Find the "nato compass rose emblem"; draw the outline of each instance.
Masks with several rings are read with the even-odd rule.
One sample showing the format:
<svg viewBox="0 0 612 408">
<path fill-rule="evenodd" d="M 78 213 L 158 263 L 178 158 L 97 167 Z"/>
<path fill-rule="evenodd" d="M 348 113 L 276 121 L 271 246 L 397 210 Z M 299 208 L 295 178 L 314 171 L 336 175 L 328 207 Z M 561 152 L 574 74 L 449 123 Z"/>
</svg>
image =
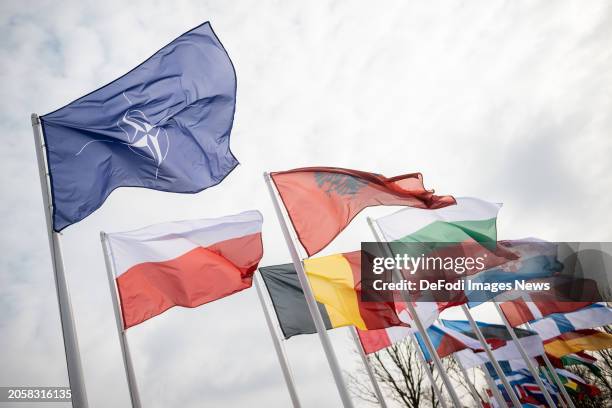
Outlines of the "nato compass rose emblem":
<svg viewBox="0 0 612 408">
<path fill-rule="evenodd" d="M 351 175 L 334 173 L 316 172 L 314 174 L 315 180 L 319 188 L 325 188 L 325 192 L 329 195 L 333 192 L 339 195 L 354 195 L 368 183 Z"/>
<path fill-rule="evenodd" d="M 123 131 L 127 137 L 128 143 L 102 140 L 96 140 L 87 142 L 76 154 L 78 157 L 89 144 L 96 142 L 118 143 L 126 145 L 133 153 L 146 159 L 153 160 L 156 166 L 155 178 L 158 178 L 159 169 L 168 154 L 170 147 L 170 140 L 167 131 L 163 127 L 152 125 L 146 114 L 140 110 L 136 109 L 128 109 L 117 123 L 117 127 Z M 133 105 L 124 91 L 123 95 L 130 105 Z"/>
</svg>

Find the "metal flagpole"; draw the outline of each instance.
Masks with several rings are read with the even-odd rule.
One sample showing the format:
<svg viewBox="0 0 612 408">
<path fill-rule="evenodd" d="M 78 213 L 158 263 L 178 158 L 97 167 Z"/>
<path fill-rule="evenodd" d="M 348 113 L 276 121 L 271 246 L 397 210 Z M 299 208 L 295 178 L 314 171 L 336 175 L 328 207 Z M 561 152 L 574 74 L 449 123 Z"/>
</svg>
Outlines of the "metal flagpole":
<svg viewBox="0 0 612 408">
<path fill-rule="evenodd" d="M 416 349 L 416 353 L 420 363 L 423 366 L 427 376 L 435 395 L 440 402 L 443 408 L 447 408 L 447 404 L 443 397 L 442 393 L 440 389 L 436 383 L 434 379 L 432 371 L 429 365 L 426 361 L 422 351 L 414 334 L 411 334 L 410 337 L 411 341 Z"/>
<path fill-rule="evenodd" d="M 300 408 L 301 406 L 287 357 L 282 343 L 277 330 L 273 322 L 264 297 L 258 277 L 254 274 L 253 278 L 258 296 L 262 307 L 267 325 L 270 332 L 279 363 L 281 367 L 284 379 L 294 408 Z"/>
<path fill-rule="evenodd" d="M 371 366 L 368 358 L 364 350 L 358 335 L 357 330 L 354 326 L 350 326 L 350 330 L 351 334 L 361 358 L 364 365 L 369 378 L 371 382 L 375 393 L 381 407 L 384 408 L 388 408 L 385 400 L 381 389 L 377 381 L 373 370 Z"/>
<path fill-rule="evenodd" d="M 574 403 L 562 382 L 561 381 L 554 367 L 548 357 L 545 351 L 542 356 L 548 369 L 551 373 L 551 375 L 554 381 L 560 389 L 560 391 L 567 404 L 571 408 L 576 408 Z M 526 302 L 531 302 L 531 297 L 527 294 L 523 295 L 523 297 Z M 527 321 L 526 326 L 527 329 L 531 330 L 531 325 Z"/>
<path fill-rule="evenodd" d="M 104 256 L 107 275 L 109 282 L 109 286 L 118 333 L 120 341 L 120 345 L 127 379 L 131 402 L 133 408 L 141 408 L 141 403 L 137 383 L 125 330 L 123 324 L 115 277 L 115 265 L 114 258 L 112 254 L 112 248 L 105 232 L 100 232 L 101 242 Z"/>
<path fill-rule="evenodd" d="M 483 347 L 489 359 L 512 401 L 515 408 L 521 408 L 522 406 L 514 390 L 509 383 L 500 366 L 497 360 L 494 356 L 489 345 L 486 341 L 480 329 L 474 320 L 469 310 L 464 303 L 461 307 L 478 339 Z"/>
<path fill-rule="evenodd" d="M 45 216 L 57 297 L 66 358 L 68 376 L 71 392 L 71 400 L 73 407 L 82 408 L 88 408 L 87 398 L 76 330 L 64 268 L 59 234 L 53 230 L 51 190 L 49 184 L 47 165 L 42 138 L 40 118 L 37 114 L 31 114 L 31 120 L 34 137 Z"/>
<path fill-rule="evenodd" d="M 559 393 L 555 393 L 556 396 L 557 394 L 557 397 L 562 406 L 562 408 L 568 408 L 568 407 L 564 399 Z M 554 382 L 551 377 L 547 371 L 548 370 L 542 370 L 543 373 L 547 380 L 550 384 L 553 384 Z"/>
<path fill-rule="evenodd" d="M 311 316 L 312 317 L 325 353 L 337 388 L 344 407 L 349 408 L 353 407 L 337 358 L 330 341 L 321 315 L 305 272 L 303 265 L 296 248 L 291 238 L 288 225 L 283 214 L 273 186 L 272 181 L 268 173 L 264 173 L 264 178 L 268 187 L 269 193 L 287 245 L 302 288 L 304 293 Z"/>
<path fill-rule="evenodd" d="M 506 317 L 503 313 L 498 303 L 496 302 L 492 302 L 495 306 L 495 307 L 503 322 L 510 334 L 518 350 L 539 387 L 542 391 L 547 402 L 551 407 L 556 406 L 550 394 L 546 388 L 539 375 L 539 374 L 534 367 L 530 358 L 527 354 L 523 346 L 520 342 L 513 328 L 509 323 Z"/>
<path fill-rule="evenodd" d="M 475 387 L 471 381 L 467 372 L 465 368 L 458 358 L 456 358 L 453 352 L 453 357 L 455 361 L 459 367 L 466 381 L 474 399 L 480 408 L 484 408 L 480 396 Z"/>
<path fill-rule="evenodd" d="M 434 347 L 429 336 L 420 319 L 408 295 L 405 291 L 401 292 L 409 312 L 412 317 L 417 329 L 421 335 L 428 351 L 440 375 L 455 406 L 461 406 L 460 400 L 446 372 L 443 367 L 441 360 Z M 368 223 L 377 241 L 383 243 L 382 238 L 377 229 L 377 222 L 368 216 Z M 395 279 L 399 281 L 403 279 L 399 270 L 395 268 L 393 271 Z M 388 246 L 384 245 L 382 246 L 389 257 L 393 257 Z"/>
<path fill-rule="evenodd" d="M 569 408 L 576 408 L 574 403 L 558 375 L 555 369 L 545 352 L 542 356 L 548 369 L 551 373 L 551 375 L 554 381 L 560 389 L 560 391 L 566 401 Z"/>
<path fill-rule="evenodd" d="M 489 370 L 485 367 L 483 371 L 485 379 L 494 397 L 498 402 L 501 408 L 507 408 L 508 406 L 500 391 L 495 382 L 488 371 Z"/>
</svg>

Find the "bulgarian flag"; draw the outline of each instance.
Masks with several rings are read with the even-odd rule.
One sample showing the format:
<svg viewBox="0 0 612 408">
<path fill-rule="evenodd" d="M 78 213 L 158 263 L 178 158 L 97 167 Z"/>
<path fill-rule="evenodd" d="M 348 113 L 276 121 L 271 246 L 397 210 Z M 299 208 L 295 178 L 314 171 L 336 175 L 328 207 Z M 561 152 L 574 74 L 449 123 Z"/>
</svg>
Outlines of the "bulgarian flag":
<svg viewBox="0 0 612 408">
<path fill-rule="evenodd" d="M 129 232 L 107 234 L 108 242 L 116 276 L 124 327 L 129 328 L 162 313 L 173 306 L 194 307 L 219 299 L 250 287 L 252 283 L 252 276 L 263 254 L 261 234 L 262 216 L 258 211 L 249 211 L 239 214 L 218 218 L 164 223 Z"/>
<path fill-rule="evenodd" d="M 481 242 L 495 243 L 497 238 L 496 220 L 501 204 L 491 203 L 477 198 L 465 197 L 456 199 L 456 205 L 433 210 L 425 210 L 413 208 L 404 209 L 384 217 L 376 219 L 385 240 L 392 242 L 407 242 L 470 243 L 470 251 L 479 250 L 490 252 L 485 246 L 473 245 Z M 399 301 L 397 305 L 399 317 L 411 327 L 391 327 L 381 330 L 359 331 L 360 341 L 366 353 L 373 353 L 404 339 L 415 332 L 412 316 Z M 451 296 L 453 301 L 447 302 L 428 301 L 424 302 L 413 302 L 415 309 L 425 328 L 429 327 L 439 316 L 440 312 L 449 307 L 463 303 L 465 298 L 462 292 L 456 296 Z M 508 259 L 500 258 L 497 263 L 503 262 Z M 490 261 L 496 258 L 489 256 Z"/>
<path fill-rule="evenodd" d="M 471 279 L 488 272 L 493 268 L 500 267 L 519 258 L 520 254 L 507 242 L 503 245 L 497 243 L 496 218 L 501 205 L 470 197 L 457 198 L 457 205 L 427 211 L 413 208 L 404 209 L 390 215 L 376 219 L 385 240 L 394 244 L 390 246 L 392 252 L 400 255 L 421 256 L 444 259 L 465 258 L 481 259 L 481 265 L 477 267 L 459 269 L 456 265 L 454 270 L 445 268 L 441 265 L 433 268 L 423 266 L 413 270 L 404 278 L 412 280 L 436 282 L 441 279 L 451 283 L 457 282 L 467 276 Z M 414 294 L 413 301 L 435 300 L 461 304 L 467 302 L 466 293 L 462 290 L 452 292 L 426 291 Z"/>
<path fill-rule="evenodd" d="M 310 167 L 271 173 L 270 175 L 290 218 L 299 240 L 309 256 L 316 254 L 333 240 L 351 221 L 354 217 L 367 207 L 383 205 L 398 205 L 432 209 L 453 205 L 456 201 L 450 196 L 435 196 L 432 191 L 425 189 L 421 174 L 416 173 L 387 178 L 379 174 L 347 169 L 328 167 Z"/>
<path fill-rule="evenodd" d="M 418 209 L 404 209 L 376 220 L 386 240 L 390 242 L 444 242 L 448 243 L 475 242 L 495 242 L 497 238 L 496 223 L 501 204 L 488 202 L 477 198 L 469 197 L 456 198 L 456 205 L 442 208 L 431 211 L 426 211 Z"/>
</svg>

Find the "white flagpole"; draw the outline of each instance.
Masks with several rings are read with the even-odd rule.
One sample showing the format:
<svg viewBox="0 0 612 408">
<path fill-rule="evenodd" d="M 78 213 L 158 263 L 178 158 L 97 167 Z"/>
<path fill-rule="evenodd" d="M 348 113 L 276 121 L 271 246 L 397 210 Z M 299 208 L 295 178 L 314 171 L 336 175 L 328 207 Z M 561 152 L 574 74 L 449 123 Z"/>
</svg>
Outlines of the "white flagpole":
<svg viewBox="0 0 612 408">
<path fill-rule="evenodd" d="M 561 393 L 566 401 L 569 408 L 576 408 L 576 407 L 571 398 L 565 387 L 561 381 L 557 373 L 555 368 L 550 361 L 545 352 L 542 356 L 548 369 L 551 373 L 552 378 L 559 388 Z"/>
<path fill-rule="evenodd" d="M 480 329 L 473 318 L 469 310 L 464 303 L 461 307 L 478 339 L 483 347 L 488 357 L 503 385 L 510 397 L 515 408 L 521 408 L 522 406 L 513 388 L 509 383 L 500 366 L 497 360 L 494 356 L 489 345 L 486 341 Z"/>
<path fill-rule="evenodd" d="M 337 388 L 344 407 L 347 408 L 354 408 L 344 380 L 339 363 L 328 336 L 323 319 L 321 315 L 308 280 L 301 260 L 297 250 L 291 238 L 288 225 L 283 214 L 270 177 L 269 173 L 264 173 L 264 178 L 268 187 L 269 193 L 287 245 L 308 305 L 309 310 L 312 317 L 325 353 Z"/>
<path fill-rule="evenodd" d="M 101 241 L 109 283 L 109 286 L 120 343 L 124 366 L 128 383 L 128 387 L 133 408 L 142 408 L 137 383 L 125 330 L 124 328 L 115 277 L 115 264 L 112 252 L 112 247 L 105 232 L 100 232 Z"/>
<path fill-rule="evenodd" d="M 258 296 L 264 313 L 265 318 L 274 346 L 288 391 L 294 408 L 300 408 L 301 406 L 287 357 L 282 343 L 277 330 L 273 322 L 264 297 L 257 275 L 254 275 L 253 278 Z"/>
<path fill-rule="evenodd" d="M 559 393 L 555 393 L 556 396 L 557 394 L 557 397 L 562 406 L 562 408 L 568 408 L 568 407 L 564 399 Z M 550 384 L 553 384 L 554 381 L 546 370 L 543 370 L 543 373 L 547 380 Z"/>
<path fill-rule="evenodd" d="M 357 330 L 354 326 L 350 326 L 350 330 L 351 334 L 361 358 L 364 365 L 369 378 L 371 382 L 375 393 L 381 407 L 384 408 L 388 408 L 382 392 L 368 358 L 364 350 L 358 335 Z"/>
<path fill-rule="evenodd" d="M 483 373 L 486 381 L 494 397 L 498 402 L 501 408 L 507 408 L 508 406 L 500 391 L 497 386 L 497 385 L 493 379 L 488 371 L 486 367 L 483 369 Z"/>
<path fill-rule="evenodd" d="M 554 367 L 548 357 L 545 351 L 542 356 L 548 369 L 551 373 L 552 378 L 557 385 L 567 404 L 571 408 L 576 408 L 574 403 L 562 382 L 561 381 Z M 531 302 L 531 296 L 527 294 L 523 294 L 523 298 L 525 302 Z M 527 329 L 531 330 L 531 325 L 527 321 L 526 326 Z M 501 312 L 503 313 L 503 309 Z"/>
<path fill-rule="evenodd" d="M 432 371 L 426 361 L 422 351 L 418 342 L 414 334 L 411 334 L 410 337 L 412 343 L 416 349 L 416 353 L 420 363 L 423 366 L 431 386 L 433 389 L 435 395 L 443 408 L 447 408 L 447 404 L 443 397 L 442 393 L 440 389 L 437 385 L 434 379 Z"/>
<path fill-rule="evenodd" d="M 539 375 L 539 374 L 534 367 L 530 358 L 527 354 L 523 346 L 520 342 L 513 328 L 509 323 L 506 317 L 502 311 L 498 303 L 494 301 L 493 303 L 504 324 L 509 332 L 518 350 L 539 387 L 542 391 L 547 402 L 549 406 L 554 407 L 556 406 L 550 394 L 546 388 Z"/>
<path fill-rule="evenodd" d="M 72 407 L 87 408 L 88 404 L 76 330 L 68 288 L 64 270 L 59 234 L 53 230 L 51 190 L 49 182 L 45 151 L 42 139 L 40 118 L 36 113 L 31 116 L 41 187 L 48 237 L 54 274 L 54 278 L 59 309 L 67 367 L 68 376 L 71 392 Z"/>
<path fill-rule="evenodd" d="M 455 361 L 459 367 L 467 383 L 471 393 L 474 399 L 480 408 L 484 408 L 479 394 L 475 387 L 471 381 L 467 372 L 465 368 L 458 358 L 455 357 L 453 352 L 453 357 Z"/>
<path fill-rule="evenodd" d="M 453 386 L 443 366 L 440 358 L 435 348 L 434 348 L 430 338 L 419 317 L 408 295 L 403 290 L 402 293 L 403 298 L 417 328 L 423 339 L 427 349 L 442 379 L 454 405 L 460 407 L 462 405 L 454 387 Z M 370 227 L 376 240 L 381 243 L 384 243 L 380 234 L 377 229 L 378 225 L 376 221 L 369 217 L 367 219 Z M 394 276 L 399 282 L 403 279 L 399 270 L 395 268 L 393 271 Z M 390 256 L 392 255 L 388 245 L 383 245 L 385 252 Z"/>
</svg>

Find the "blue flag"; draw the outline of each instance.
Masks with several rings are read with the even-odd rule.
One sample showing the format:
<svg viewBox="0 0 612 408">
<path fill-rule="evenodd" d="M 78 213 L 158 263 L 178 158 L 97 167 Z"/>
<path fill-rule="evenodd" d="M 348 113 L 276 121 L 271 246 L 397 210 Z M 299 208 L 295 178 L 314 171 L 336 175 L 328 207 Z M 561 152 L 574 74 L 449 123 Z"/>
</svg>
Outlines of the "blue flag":
<svg viewBox="0 0 612 408">
<path fill-rule="evenodd" d="M 220 182 L 239 164 L 230 150 L 229 142 L 235 108 L 236 82 L 235 71 L 227 53 L 207 22 L 175 39 L 143 63 L 115 81 L 41 118 L 49 166 L 53 201 L 53 228 L 58 231 L 85 218 L 102 205 L 109 194 L 117 187 L 140 187 L 179 193 L 195 193 Z"/>
</svg>

